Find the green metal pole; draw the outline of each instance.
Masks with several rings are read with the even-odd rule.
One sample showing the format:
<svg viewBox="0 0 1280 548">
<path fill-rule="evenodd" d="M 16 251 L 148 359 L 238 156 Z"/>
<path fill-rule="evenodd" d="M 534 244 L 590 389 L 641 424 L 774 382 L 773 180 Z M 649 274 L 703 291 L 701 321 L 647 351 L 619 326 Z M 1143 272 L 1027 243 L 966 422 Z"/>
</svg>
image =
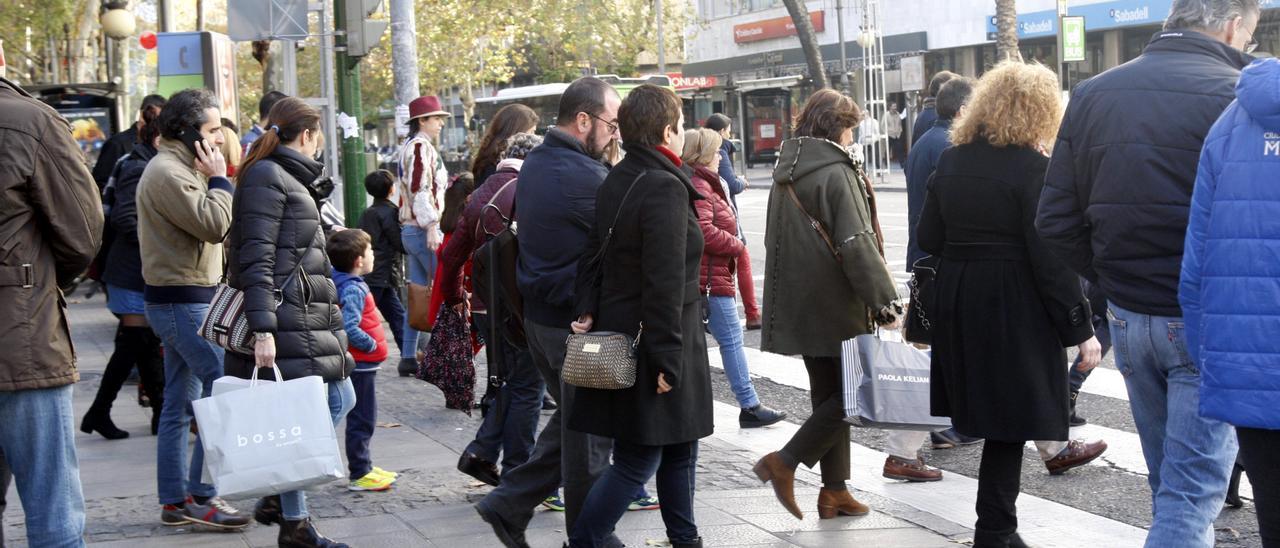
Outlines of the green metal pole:
<svg viewBox="0 0 1280 548">
<path fill-rule="evenodd" d="M 341 176 L 343 184 L 344 215 L 347 227 L 358 226 L 362 214 L 366 206 L 366 194 L 363 185 L 366 168 L 362 128 L 357 127 L 357 135 L 352 138 L 343 138 L 339 131 L 331 138 L 342 138 L 342 147 Z M 340 51 L 336 52 L 338 111 L 353 117 L 362 125 L 361 99 L 360 58 L 347 55 L 346 50 L 347 39 L 344 32 L 340 32 L 336 38 Z M 345 15 L 346 0 L 335 0 L 335 26 L 338 31 L 346 31 L 347 23 Z"/>
</svg>

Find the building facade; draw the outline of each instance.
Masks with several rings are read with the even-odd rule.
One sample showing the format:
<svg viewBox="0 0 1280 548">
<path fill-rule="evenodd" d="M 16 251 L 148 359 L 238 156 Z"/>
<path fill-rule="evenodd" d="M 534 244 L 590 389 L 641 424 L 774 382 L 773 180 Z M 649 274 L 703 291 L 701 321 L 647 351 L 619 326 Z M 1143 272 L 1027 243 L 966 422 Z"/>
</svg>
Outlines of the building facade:
<svg viewBox="0 0 1280 548">
<path fill-rule="evenodd" d="M 811 91 L 804 56 L 782 0 L 693 0 L 698 15 L 688 34 L 682 79 L 696 84 L 680 90 L 686 102 L 686 120 L 691 126 L 715 112 L 725 113 L 735 121 L 735 134 L 742 136 L 747 164 L 773 161 L 780 140 L 789 135 L 789 122 Z M 881 0 L 879 29 L 885 61 L 885 86 L 890 104 L 918 106 L 921 84 L 941 69 L 977 78 L 996 63 L 994 4 L 991 0 Z M 1136 57 L 1162 25 L 1174 0 L 1069 0 L 1068 15 L 1085 17 L 1086 59 L 1062 67 L 1067 88 Z M 862 102 L 863 37 L 861 0 L 815 0 L 807 2 L 831 85 L 838 87 L 847 71 L 850 94 Z M 1057 67 L 1057 0 L 1018 0 L 1018 31 L 1023 58 Z M 1265 11 L 1254 37 L 1260 43 L 1256 56 L 1280 51 L 1280 0 L 1260 0 Z M 904 75 L 902 59 L 920 57 L 924 63 L 910 62 Z M 846 63 L 841 69 L 841 19 Z"/>
</svg>

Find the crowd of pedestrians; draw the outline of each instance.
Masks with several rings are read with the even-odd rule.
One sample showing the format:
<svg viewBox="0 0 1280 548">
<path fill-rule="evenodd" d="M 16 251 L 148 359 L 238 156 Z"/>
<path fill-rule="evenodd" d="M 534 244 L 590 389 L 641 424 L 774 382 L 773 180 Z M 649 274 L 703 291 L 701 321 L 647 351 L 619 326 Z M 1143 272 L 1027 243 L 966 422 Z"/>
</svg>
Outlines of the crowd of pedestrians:
<svg viewBox="0 0 1280 548">
<path fill-rule="evenodd" d="M 935 449 L 981 442 L 974 546 L 1021 547 L 1016 508 L 1025 442 L 1033 440 L 1049 474 L 1060 474 L 1102 456 L 1105 442 L 1069 439 L 1081 385 L 1113 344 L 1149 471 L 1153 518 L 1146 546 L 1213 546 L 1215 521 L 1239 458 L 1253 483 L 1263 546 L 1280 546 L 1279 370 L 1273 362 L 1277 270 L 1268 262 L 1280 238 L 1271 183 L 1280 161 L 1280 61 L 1251 59 L 1258 0 L 1175 0 L 1169 18 L 1138 59 L 1077 85 L 1064 108 L 1058 77 L 1042 65 L 1003 61 L 976 80 L 949 73 L 934 76 L 914 143 L 907 144 L 898 111 L 872 121 L 851 97 L 827 88 L 809 95 L 778 155 L 767 212 L 763 301 L 757 303 L 736 197 L 747 184 L 732 168 L 731 122 L 719 114 L 688 130 L 680 99 L 669 89 L 645 84 L 623 96 L 600 78 L 580 77 L 562 93 L 554 126 L 542 131 L 535 111 L 511 104 L 492 117 L 468 173 L 451 176 L 437 148 L 447 112 L 433 95 L 411 102 L 408 134 L 393 170 L 370 173 L 363 182 L 374 201 L 356 229 L 328 229 L 312 186 L 323 172 L 321 113 L 300 99 L 269 92 L 259 104 L 259 121 L 240 139 L 207 89 L 146 98 L 131 129 L 116 136 L 93 173 L 86 167 L 62 117 L 0 77 L 0 243 L 0 293 L 17 313 L 0 315 L 0 337 L 11 356 L 0 372 L 0 511 L 11 474 L 26 512 L 28 542 L 35 546 L 82 546 L 86 520 L 74 440 L 71 387 L 78 379 L 60 287 L 84 272 L 95 257 L 117 325 L 114 352 L 80 429 L 113 440 L 130 436 L 111 421 L 110 406 L 135 367 L 152 413 L 160 523 L 230 530 L 277 524 L 280 547 L 343 547 L 320 533 L 300 489 L 261 497 L 251 512 L 235 509 L 203 478 L 203 444 L 189 445 L 192 401 L 211 395 L 214 379 L 263 375 L 323 380 L 331 423 L 344 420 L 350 491 L 387 491 L 398 476 L 375 465 L 369 446 L 377 423 L 376 374 L 398 346 L 397 374 L 411 376 L 432 359 L 424 346 L 436 314 L 464 317 L 485 349 L 490 374 L 479 428 L 459 458 L 458 471 L 494 487 L 474 508 L 505 547 L 526 547 L 525 531 L 539 505 L 565 511 L 567 547 L 617 547 L 616 525 L 628 510 L 659 509 L 671 546 L 702 546 L 693 503 L 700 440 L 714 431 L 707 333 L 715 340 L 743 428 L 768 427 L 788 417 L 762 403 L 750 378 L 744 331 L 760 327 L 762 351 L 804 357 L 813 410 L 783 447 L 760 458 L 752 472 L 797 519 L 796 469 L 821 465 L 822 486 L 811 505 L 823 520 L 870 513 L 850 492 L 850 425 L 845 419 L 842 342 L 902 325 L 909 310 L 886 265 L 875 193 L 856 134 L 888 136 L 908 175 L 908 271 L 926 263 L 937 272 L 927 310 L 932 323 L 930 412 L 953 423 L 931 439 Z M 565 370 L 570 336 L 611 333 L 631 336 L 635 382 L 622 390 L 582 387 Z M 253 353 L 229 352 L 198 334 L 220 282 L 242 292 Z M 943 479 L 919 454 L 928 432 L 891 432 L 883 476 L 915 483 Z M 537 423 L 548 393 L 558 405 L 540 434 Z"/>
</svg>

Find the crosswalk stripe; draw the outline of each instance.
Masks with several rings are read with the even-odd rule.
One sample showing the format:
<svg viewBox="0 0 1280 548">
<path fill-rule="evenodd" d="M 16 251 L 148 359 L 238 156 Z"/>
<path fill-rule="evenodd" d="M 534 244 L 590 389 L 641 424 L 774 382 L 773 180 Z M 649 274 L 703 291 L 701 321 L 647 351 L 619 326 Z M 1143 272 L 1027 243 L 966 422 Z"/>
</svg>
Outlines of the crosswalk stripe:
<svg viewBox="0 0 1280 548">
<path fill-rule="evenodd" d="M 881 475 L 882 464 L 887 454 L 853 443 L 851 447 L 851 478 L 848 483 L 855 489 L 873 493 L 910 506 L 966 528 L 971 528 L 976 521 L 974 506 L 977 488 L 976 480 L 957 474 L 947 474 L 943 482 L 924 484 L 903 483 L 883 479 Z M 1146 535 L 1146 530 L 1027 494 L 1018 496 L 1019 535 L 1031 545 L 1047 547 L 1086 546 L 1090 545 L 1114 547 L 1141 546 Z M 714 407 L 716 427 L 714 437 L 758 457 L 782 447 L 798 428 L 795 424 L 785 422 L 766 428 L 748 430 L 735 427 L 739 410 L 734 406 L 717 402 Z"/>
<path fill-rule="evenodd" d="M 1139 436 L 1135 433 L 1092 424 L 1071 428 L 1072 439 L 1104 439 L 1108 444 L 1108 451 L 1090 466 L 1115 467 L 1131 473 L 1146 476 L 1149 472 L 1143 453 Z M 802 359 L 764 352 L 754 348 L 744 348 L 752 377 L 761 377 L 776 383 L 809 391 L 808 378 Z M 1123 376 L 1117 371 L 1104 368 L 1096 368 L 1082 388 L 1084 392 L 1126 401 L 1128 396 L 1124 386 Z M 713 368 L 723 369 L 723 364 L 718 348 L 712 348 L 708 359 Z M 1240 492 L 1242 497 L 1252 500 L 1254 495 L 1247 477 L 1241 477 Z M 1035 448 L 1028 442 L 1029 447 Z"/>
</svg>

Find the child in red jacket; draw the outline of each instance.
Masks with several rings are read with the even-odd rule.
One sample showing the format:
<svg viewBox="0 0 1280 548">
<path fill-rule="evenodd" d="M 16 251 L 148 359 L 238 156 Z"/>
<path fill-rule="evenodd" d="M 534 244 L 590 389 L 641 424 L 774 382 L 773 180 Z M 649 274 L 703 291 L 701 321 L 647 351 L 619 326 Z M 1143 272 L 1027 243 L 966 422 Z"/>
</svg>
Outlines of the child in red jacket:
<svg viewBox="0 0 1280 548">
<path fill-rule="evenodd" d="M 396 474 L 373 466 L 369 449 L 370 441 L 376 427 L 377 409 L 375 387 L 375 375 L 388 354 L 386 339 L 370 288 L 361 277 L 373 270 L 374 259 L 370 235 L 359 229 L 348 229 L 337 232 L 330 237 L 326 249 L 333 267 L 333 277 L 338 293 L 344 328 L 349 340 L 349 350 L 357 364 L 351 378 L 356 394 L 356 403 L 346 418 L 346 449 L 351 480 L 349 491 L 385 491 L 396 481 Z"/>
</svg>

